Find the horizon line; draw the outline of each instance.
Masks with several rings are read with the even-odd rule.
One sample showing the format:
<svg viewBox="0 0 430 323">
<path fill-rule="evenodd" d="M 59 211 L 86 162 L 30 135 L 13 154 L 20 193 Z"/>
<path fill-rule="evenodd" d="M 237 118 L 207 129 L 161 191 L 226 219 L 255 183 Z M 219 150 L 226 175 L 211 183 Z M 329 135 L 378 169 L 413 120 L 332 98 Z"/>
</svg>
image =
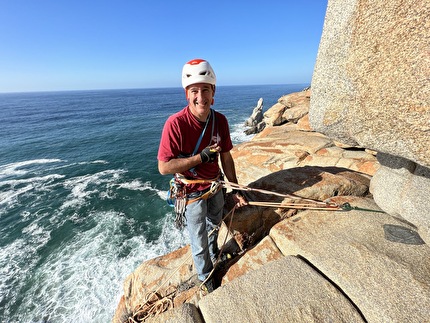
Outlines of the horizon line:
<svg viewBox="0 0 430 323">
<path fill-rule="evenodd" d="M 20 94 L 43 93 L 69 92 L 102 91 L 130 90 L 134 90 L 157 89 L 173 89 L 177 88 L 182 89 L 182 87 L 178 86 L 161 86 L 157 87 L 147 87 L 125 88 L 105 88 L 83 89 L 75 89 L 53 90 L 34 90 L 20 91 L 22 90 L 4 92 L 0 90 L 0 95 L 7 94 Z M 306 83 L 278 83 L 256 84 L 247 84 L 239 85 L 241 84 L 221 85 L 217 85 L 217 87 L 224 87 L 247 86 L 265 86 L 300 85 L 304 85 L 308 87 L 312 86 L 310 81 Z"/>
</svg>

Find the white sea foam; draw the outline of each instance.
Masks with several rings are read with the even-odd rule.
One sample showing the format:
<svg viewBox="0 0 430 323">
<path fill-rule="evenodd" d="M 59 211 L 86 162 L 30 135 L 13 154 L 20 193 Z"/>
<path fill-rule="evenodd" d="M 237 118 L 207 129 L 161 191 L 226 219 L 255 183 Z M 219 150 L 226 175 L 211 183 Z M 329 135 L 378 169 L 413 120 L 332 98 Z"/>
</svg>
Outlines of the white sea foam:
<svg viewBox="0 0 430 323">
<path fill-rule="evenodd" d="M 9 180 L 1 181 L 0 183 L 0 187 L 3 186 L 9 185 L 13 188 L 21 184 L 30 184 L 34 185 L 38 183 L 48 183 L 53 181 L 57 179 L 61 179 L 65 177 L 65 175 L 53 174 L 51 175 L 43 176 L 39 176 L 23 179 Z"/>
<path fill-rule="evenodd" d="M 95 160 L 93 161 L 89 161 L 81 162 L 77 163 L 80 165 L 95 164 L 109 164 L 109 162 L 104 160 Z"/>
<path fill-rule="evenodd" d="M 4 192 L 0 192 L 0 206 L 7 207 L 9 207 L 17 203 L 18 197 L 30 191 L 35 187 L 32 184 L 25 186 L 18 189 L 12 189 Z M 0 211 L 0 214 L 2 214 L 2 211 Z"/>
<path fill-rule="evenodd" d="M 35 160 L 29 160 L 21 162 L 14 163 L 3 165 L 0 166 L 0 179 L 5 177 L 8 176 L 19 176 L 24 175 L 28 173 L 28 170 L 24 169 L 20 169 L 31 165 L 39 164 L 43 164 L 61 162 L 63 161 L 59 159 L 37 159 Z"/>
<path fill-rule="evenodd" d="M 156 191 L 151 185 L 151 182 L 149 181 L 142 183 L 140 180 L 136 179 L 134 181 L 122 183 L 117 185 L 118 188 L 128 189 L 130 190 L 143 191 L 147 190 Z"/>
<path fill-rule="evenodd" d="M 178 231 L 173 228 L 173 220 L 165 218 L 161 224 L 163 233 L 157 241 L 148 242 L 142 234 L 129 237 L 122 233 L 120 228 L 128 220 L 122 214 L 114 212 L 99 212 L 92 215 L 97 225 L 90 230 L 79 232 L 71 242 L 51 254 L 43 264 L 37 268 L 34 274 L 34 282 L 25 295 L 21 306 L 23 310 L 18 319 L 22 321 L 46 319 L 51 322 L 87 322 L 96 320 L 100 322 L 110 322 L 120 298 L 123 293 L 122 286 L 125 279 L 141 262 L 171 251 L 183 245 L 185 237 Z M 130 251 L 125 257 L 119 258 L 119 249 Z M 28 233 L 37 233 L 39 229 L 35 226 L 28 229 Z M 45 306 L 31 306 L 43 303 Z M 32 308 L 32 313 L 24 311 Z M 14 249 L 21 246 L 15 245 Z"/>
<path fill-rule="evenodd" d="M 31 278 L 30 274 L 37 264 L 39 260 L 38 250 L 44 246 L 50 240 L 50 233 L 37 223 L 34 223 L 24 228 L 20 237 L 0 249 L 0 302 L 7 294 L 7 297 L 16 298 L 20 296 L 15 293 L 22 290 L 23 286 L 27 283 L 26 279 Z M 4 317 L 7 318 L 11 316 L 10 309 L 6 306 L 4 309 Z M 25 320 L 19 320 L 28 322 L 30 317 L 25 317 Z"/>
<path fill-rule="evenodd" d="M 250 140 L 255 136 L 253 135 L 246 135 L 244 131 L 246 130 L 246 126 L 245 128 L 243 124 L 234 124 L 232 127 L 232 129 L 231 136 L 233 144 L 237 144 L 243 142 L 245 142 Z"/>
<path fill-rule="evenodd" d="M 31 178 L 0 181 L 0 188 L 4 188 L 4 191 L 0 192 L 0 206 L 10 207 L 18 203 L 19 198 L 24 195 L 31 191 L 35 191 L 50 190 L 50 184 L 54 182 L 55 180 L 64 178 L 66 176 L 57 174 L 51 174 L 53 175 L 31 177 Z M 0 215 L 7 210 L 4 209 L 0 210 Z"/>
<path fill-rule="evenodd" d="M 159 197 L 163 200 L 166 200 L 167 198 L 167 191 L 165 191 L 157 190 L 157 193 Z"/>
<path fill-rule="evenodd" d="M 9 299 L 11 293 L 13 295 L 15 290 L 19 290 L 23 283 L 25 277 L 31 266 L 31 262 L 34 251 L 27 247 L 24 238 L 20 238 L 4 246 L 0 250 L 0 302 L 7 296 Z M 25 257 L 29 257 L 29 262 L 28 260 L 24 267 L 21 262 Z M 5 308 L 4 317 L 9 317 L 10 315 L 7 308 Z"/>
<path fill-rule="evenodd" d="M 149 180 L 143 183 L 140 180 L 136 179 L 132 181 L 119 184 L 111 185 L 113 186 L 117 186 L 115 187 L 120 188 L 127 189 L 137 191 L 150 191 L 154 192 L 163 200 L 165 200 L 167 196 L 167 192 L 162 190 L 160 190 L 152 186 L 152 184 Z"/>
<path fill-rule="evenodd" d="M 64 186 L 66 189 L 70 189 L 70 193 L 66 200 L 61 207 L 61 209 L 72 207 L 76 207 L 84 204 L 87 198 L 94 194 L 101 194 L 102 197 L 107 195 L 108 193 L 104 192 L 100 192 L 100 185 L 105 184 L 109 184 L 116 181 L 120 179 L 121 175 L 127 171 L 120 169 L 118 170 L 107 170 L 93 174 L 84 175 L 65 180 L 64 182 Z M 94 185 L 98 185 L 92 189 L 88 188 Z"/>
</svg>

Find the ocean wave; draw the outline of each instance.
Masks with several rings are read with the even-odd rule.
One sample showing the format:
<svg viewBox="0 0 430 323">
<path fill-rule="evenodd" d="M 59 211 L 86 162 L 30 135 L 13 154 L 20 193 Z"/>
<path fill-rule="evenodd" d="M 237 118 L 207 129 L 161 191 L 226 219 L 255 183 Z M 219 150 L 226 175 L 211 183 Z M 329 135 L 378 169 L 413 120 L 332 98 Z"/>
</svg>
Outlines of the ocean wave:
<svg viewBox="0 0 430 323">
<path fill-rule="evenodd" d="M 151 186 L 151 182 L 149 181 L 147 181 L 143 183 L 138 179 L 136 179 L 130 182 L 127 182 L 115 185 L 119 188 L 128 189 L 128 190 L 143 191 L 149 190 L 152 191 L 157 191 L 156 189 Z"/>
<path fill-rule="evenodd" d="M 109 164 L 109 162 L 104 160 L 96 160 L 92 161 L 82 162 L 77 163 L 80 165 L 95 164 Z"/>
<path fill-rule="evenodd" d="M 50 233 L 36 223 L 34 223 L 29 226 L 24 228 L 20 237 L 16 239 L 12 242 L 2 247 L 0 254 L 0 302 L 6 296 L 13 299 L 20 299 L 23 295 L 18 293 L 28 284 L 28 280 L 32 280 L 33 275 L 32 272 L 40 260 L 39 250 L 50 240 Z M 9 318 L 13 317 L 10 307 L 5 306 L 3 309 L 3 314 L 5 318 Z M 23 320 L 18 320 L 22 322 L 29 320 L 28 316 Z"/>
<path fill-rule="evenodd" d="M 0 166 L 0 179 L 10 176 L 21 176 L 26 174 L 31 170 L 21 169 L 21 168 L 33 165 L 36 165 L 61 162 L 64 160 L 58 159 L 36 159 L 34 160 L 29 160 L 21 162 L 12 163 Z"/>
<path fill-rule="evenodd" d="M 51 184 L 57 180 L 65 177 L 64 175 L 52 174 L 53 175 L 39 176 L 22 179 L 15 179 L 0 181 L 0 206 L 11 207 L 18 204 L 20 197 L 25 195 L 32 191 L 38 192 L 52 189 Z M 0 211 L 0 215 L 7 211 L 4 209 Z"/>
<path fill-rule="evenodd" d="M 162 200 L 166 200 L 167 196 L 167 192 L 164 190 L 160 190 L 155 187 L 153 187 L 151 182 L 147 181 L 143 183 L 138 179 L 133 180 L 133 181 L 114 185 L 118 188 L 126 189 L 136 191 L 151 191 L 156 193 Z"/>
<path fill-rule="evenodd" d="M 235 123 L 237 124 L 233 124 L 232 127 L 231 136 L 233 144 L 238 144 L 244 142 L 250 141 L 255 135 L 247 135 L 245 132 L 246 128 L 243 123 Z"/>
<path fill-rule="evenodd" d="M 5 186 L 9 186 L 13 188 L 19 185 L 24 184 L 34 184 L 43 182 L 50 183 L 55 180 L 57 179 L 61 179 L 65 177 L 65 175 L 55 174 L 51 174 L 53 175 L 39 176 L 24 179 L 6 180 L 0 182 L 0 187 Z"/>
<path fill-rule="evenodd" d="M 9 190 L 4 192 L 0 192 L 0 206 L 9 207 L 17 203 L 18 198 L 22 195 L 32 190 L 33 190 L 34 186 L 32 185 L 28 185 L 15 190 Z M 6 212 L 6 209 L 2 209 L 4 210 L 0 210 L 0 215 L 5 212 Z"/>
<path fill-rule="evenodd" d="M 105 170 L 97 173 L 80 176 L 64 180 L 63 187 L 70 190 L 70 193 L 60 208 L 61 209 L 70 208 L 80 206 L 85 204 L 86 199 L 95 194 L 101 194 L 107 196 L 100 190 L 100 186 L 104 184 L 110 184 L 119 180 L 122 174 L 126 173 L 128 171 L 121 169 L 115 170 Z"/>
</svg>

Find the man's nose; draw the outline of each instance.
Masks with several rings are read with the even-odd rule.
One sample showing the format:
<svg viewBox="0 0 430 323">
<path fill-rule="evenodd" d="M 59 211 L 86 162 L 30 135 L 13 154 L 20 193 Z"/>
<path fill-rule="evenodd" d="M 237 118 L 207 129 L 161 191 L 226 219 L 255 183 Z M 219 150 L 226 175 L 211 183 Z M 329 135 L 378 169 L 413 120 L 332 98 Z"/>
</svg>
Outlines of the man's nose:
<svg viewBox="0 0 430 323">
<path fill-rule="evenodd" d="M 200 90 L 200 92 L 199 90 L 196 94 L 197 98 L 201 98 L 205 97 L 205 92 Z"/>
</svg>

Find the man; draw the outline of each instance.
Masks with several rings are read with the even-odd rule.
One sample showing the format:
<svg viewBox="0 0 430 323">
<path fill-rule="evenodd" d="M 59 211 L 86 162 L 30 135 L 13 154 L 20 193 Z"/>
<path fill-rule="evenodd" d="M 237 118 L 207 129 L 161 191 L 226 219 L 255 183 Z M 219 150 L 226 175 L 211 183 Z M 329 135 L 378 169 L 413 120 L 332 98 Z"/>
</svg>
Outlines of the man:
<svg viewBox="0 0 430 323">
<path fill-rule="evenodd" d="M 194 59 L 185 64 L 182 71 L 182 83 L 188 104 L 185 108 L 169 117 L 164 126 L 158 153 L 158 168 L 161 175 L 172 174 L 181 174 L 186 180 L 185 188 L 187 202 L 185 212 L 186 224 L 189 234 L 193 258 L 199 281 L 204 282 L 208 293 L 213 290 L 212 278 L 208 277 L 213 268 L 213 262 L 217 257 L 219 251 L 217 245 L 218 226 L 221 224 L 224 204 L 224 198 L 222 189 L 213 190 L 212 181 L 222 176 L 218 161 L 220 159 L 224 174 L 230 182 L 237 183 L 234 161 L 230 152 L 233 146 L 231 141 L 228 122 L 225 116 L 210 108 L 214 103 L 214 96 L 216 87 L 216 76 L 208 61 L 200 59 Z M 233 197 L 238 207 L 248 204 L 246 200 L 240 193 L 234 192 Z"/>
</svg>

